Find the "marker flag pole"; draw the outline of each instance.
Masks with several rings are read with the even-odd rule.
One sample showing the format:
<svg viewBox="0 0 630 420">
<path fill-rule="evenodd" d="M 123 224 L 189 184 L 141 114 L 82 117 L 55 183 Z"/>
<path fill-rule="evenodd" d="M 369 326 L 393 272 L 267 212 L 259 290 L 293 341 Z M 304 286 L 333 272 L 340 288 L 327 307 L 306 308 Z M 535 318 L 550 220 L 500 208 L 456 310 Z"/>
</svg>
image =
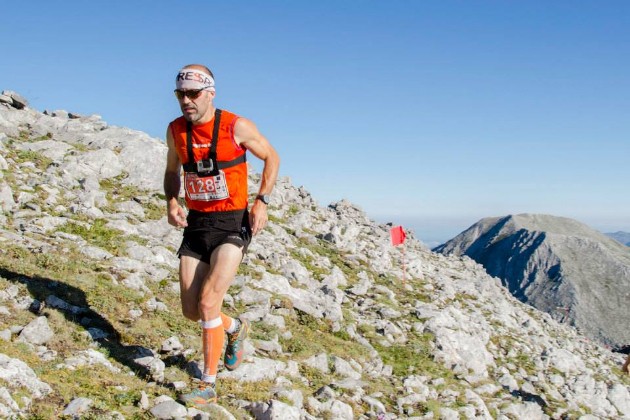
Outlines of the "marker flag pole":
<svg viewBox="0 0 630 420">
<path fill-rule="evenodd" d="M 405 251 L 405 247 L 403 243 L 402 246 L 402 260 L 403 276 L 402 281 L 404 287 L 406 284 L 406 279 L 405 281 L 406 275 L 406 268 L 405 261 L 406 263 Z"/>
<path fill-rule="evenodd" d="M 400 226 L 395 226 L 390 229 L 390 234 L 392 245 L 395 246 L 402 245 L 402 254 L 403 282 L 403 286 L 405 283 L 406 272 L 405 261 L 405 250 L 404 243 L 406 236 L 404 229 Z"/>
</svg>

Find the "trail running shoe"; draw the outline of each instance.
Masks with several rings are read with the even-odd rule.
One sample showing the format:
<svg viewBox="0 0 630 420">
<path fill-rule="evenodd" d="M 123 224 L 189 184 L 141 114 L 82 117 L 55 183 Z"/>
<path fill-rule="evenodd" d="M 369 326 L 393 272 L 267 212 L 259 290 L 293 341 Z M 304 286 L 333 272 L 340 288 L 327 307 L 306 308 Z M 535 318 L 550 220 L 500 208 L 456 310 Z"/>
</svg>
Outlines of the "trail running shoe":
<svg viewBox="0 0 630 420">
<path fill-rule="evenodd" d="M 249 323 L 246 319 L 240 320 L 240 324 L 238 328 L 234 333 L 228 334 L 228 341 L 225 352 L 224 360 L 224 364 L 227 369 L 231 371 L 236 369 L 240 364 L 243 358 L 243 343 L 247 336 L 250 328 Z"/>
<path fill-rule="evenodd" d="M 187 405 L 191 405 L 197 407 L 201 407 L 212 403 L 216 403 L 217 399 L 217 395 L 215 387 L 213 384 L 205 383 L 201 383 L 197 388 L 192 390 L 190 393 L 180 395 L 180 400 Z"/>
</svg>

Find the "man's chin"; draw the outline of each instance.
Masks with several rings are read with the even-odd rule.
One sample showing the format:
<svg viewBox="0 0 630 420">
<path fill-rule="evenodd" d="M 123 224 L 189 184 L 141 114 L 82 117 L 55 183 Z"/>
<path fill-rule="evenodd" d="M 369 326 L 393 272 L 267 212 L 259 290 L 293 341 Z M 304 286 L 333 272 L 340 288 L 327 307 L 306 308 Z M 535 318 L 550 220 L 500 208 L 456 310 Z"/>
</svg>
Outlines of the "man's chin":
<svg viewBox="0 0 630 420">
<path fill-rule="evenodd" d="M 197 114 L 195 113 L 192 114 L 184 113 L 183 116 L 186 120 L 192 123 L 193 123 L 199 119 Z"/>
</svg>

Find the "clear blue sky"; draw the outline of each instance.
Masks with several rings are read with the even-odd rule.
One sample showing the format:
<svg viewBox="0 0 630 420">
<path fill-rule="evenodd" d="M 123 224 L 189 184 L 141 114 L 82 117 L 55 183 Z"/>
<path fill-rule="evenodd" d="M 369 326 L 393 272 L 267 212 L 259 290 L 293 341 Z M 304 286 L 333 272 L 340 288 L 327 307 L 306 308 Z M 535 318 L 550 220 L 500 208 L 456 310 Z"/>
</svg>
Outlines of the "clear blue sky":
<svg viewBox="0 0 630 420">
<path fill-rule="evenodd" d="M 379 221 L 401 223 L 430 245 L 448 239 L 483 217 L 529 212 L 572 217 L 603 231 L 630 230 L 630 1 L 333 1 L 199 2 L 127 1 L 2 1 L 0 89 L 13 89 L 27 98 L 35 110 L 62 109 L 83 114 L 99 113 L 108 124 L 134 128 L 163 139 L 166 125 L 180 113 L 172 92 L 174 75 L 182 65 L 200 61 L 216 73 L 217 105 L 252 119 L 275 146 L 283 159 L 280 173 L 310 191 L 322 206 L 346 197 Z"/>
</svg>

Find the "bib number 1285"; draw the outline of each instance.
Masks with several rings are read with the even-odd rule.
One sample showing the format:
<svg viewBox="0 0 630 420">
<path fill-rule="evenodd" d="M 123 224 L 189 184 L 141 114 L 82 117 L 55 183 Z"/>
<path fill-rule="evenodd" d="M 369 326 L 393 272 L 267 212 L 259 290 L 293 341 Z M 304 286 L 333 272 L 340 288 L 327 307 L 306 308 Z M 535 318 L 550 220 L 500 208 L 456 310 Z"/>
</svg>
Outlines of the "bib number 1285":
<svg viewBox="0 0 630 420">
<path fill-rule="evenodd" d="M 227 198 L 229 194 L 224 172 L 220 170 L 218 175 L 205 177 L 200 177 L 195 173 L 186 173 L 185 178 L 185 190 L 190 199 L 200 201 L 208 201 L 221 200 Z"/>
</svg>

